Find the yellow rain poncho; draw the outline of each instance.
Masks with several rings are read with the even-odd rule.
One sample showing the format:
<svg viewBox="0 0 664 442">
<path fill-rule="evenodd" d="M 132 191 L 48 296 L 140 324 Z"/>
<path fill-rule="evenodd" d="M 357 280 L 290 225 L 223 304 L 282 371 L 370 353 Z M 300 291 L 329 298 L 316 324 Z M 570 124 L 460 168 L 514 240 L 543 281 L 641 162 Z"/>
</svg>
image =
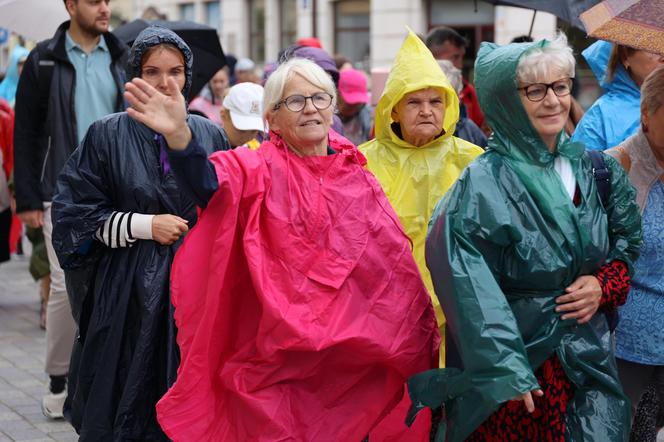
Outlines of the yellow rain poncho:
<svg viewBox="0 0 664 442">
<path fill-rule="evenodd" d="M 375 128 L 376 138 L 358 147 L 367 158 L 369 170 L 377 177 L 399 217 L 406 232 L 412 241 L 414 256 L 434 305 L 439 326 L 443 337 L 444 318 L 438 299 L 435 295 L 430 275 L 425 262 L 425 242 L 429 220 L 438 201 L 458 178 L 464 168 L 484 151 L 479 147 L 453 136 L 459 116 L 459 103 L 457 95 L 427 47 L 411 30 L 395 59 L 383 93 L 375 111 Z M 440 88 L 445 104 L 443 123 L 444 133 L 425 145 L 418 148 L 401 139 L 392 129 L 391 111 L 406 94 L 429 87 Z M 444 361 L 444 338 L 441 345 L 440 361 Z"/>
</svg>

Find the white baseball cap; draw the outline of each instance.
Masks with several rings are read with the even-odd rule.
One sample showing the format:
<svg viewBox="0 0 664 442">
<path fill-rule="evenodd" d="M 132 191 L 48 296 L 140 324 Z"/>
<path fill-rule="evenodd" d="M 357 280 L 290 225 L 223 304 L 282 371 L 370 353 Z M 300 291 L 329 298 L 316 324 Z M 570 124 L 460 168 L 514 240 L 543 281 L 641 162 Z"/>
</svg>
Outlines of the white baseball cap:
<svg viewBox="0 0 664 442">
<path fill-rule="evenodd" d="M 263 87 L 254 83 L 245 82 L 232 86 L 223 101 L 223 107 L 229 110 L 231 120 L 235 128 L 239 130 L 255 130 L 264 131 L 264 127 L 262 107 L 263 101 Z"/>
<path fill-rule="evenodd" d="M 248 58 L 240 58 L 237 62 L 234 68 L 235 71 L 250 71 L 255 69 L 255 62 Z"/>
</svg>

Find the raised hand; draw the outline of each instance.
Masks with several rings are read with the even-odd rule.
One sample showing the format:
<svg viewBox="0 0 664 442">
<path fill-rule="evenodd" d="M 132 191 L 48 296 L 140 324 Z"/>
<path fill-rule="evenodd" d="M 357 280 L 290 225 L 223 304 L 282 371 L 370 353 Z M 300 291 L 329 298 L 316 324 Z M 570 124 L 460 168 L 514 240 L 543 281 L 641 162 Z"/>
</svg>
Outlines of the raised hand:
<svg viewBox="0 0 664 442">
<path fill-rule="evenodd" d="M 599 307 L 602 293 L 602 289 L 596 277 L 591 275 L 585 275 L 577 278 L 570 286 L 565 289 L 565 294 L 556 298 L 556 303 L 559 304 L 556 308 L 556 312 L 563 312 L 562 319 L 577 319 L 577 324 L 582 324 L 588 322 L 597 311 Z"/>
<path fill-rule="evenodd" d="M 124 96 L 131 107 L 126 110 L 129 116 L 164 136 L 170 149 L 181 150 L 185 149 L 192 137 L 191 132 L 186 122 L 187 114 L 185 100 L 180 91 L 175 80 L 171 78 L 168 79 L 168 94 L 163 94 L 140 78 L 135 78 L 130 82 L 126 83 Z"/>
</svg>

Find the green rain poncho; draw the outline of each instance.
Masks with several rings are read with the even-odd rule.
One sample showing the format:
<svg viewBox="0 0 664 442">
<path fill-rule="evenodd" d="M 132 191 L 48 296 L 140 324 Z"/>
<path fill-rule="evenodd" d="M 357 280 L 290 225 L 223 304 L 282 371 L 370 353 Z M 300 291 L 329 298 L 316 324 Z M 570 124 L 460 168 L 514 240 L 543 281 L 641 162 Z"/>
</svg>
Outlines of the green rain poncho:
<svg viewBox="0 0 664 442">
<path fill-rule="evenodd" d="M 431 295 L 442 336 L 444 319 L 440 305 L 434 294 L 431 278 L 425 262 L 424 253 L 427 226 L 436 204 L 456 180 L 467 165 L 483 152 L 481 148 L 452 135 L 459 117 L 459 103 L 457 95 L 429 50 L 414 33 L 410 31 L 394 61 L 383 93 L 375 111 L 375 126 L 376 138 L 358 147 L 368 159 L 367 166 L 380 182 L 413 245 L 413 253 L 426 286 Z M 391 111 L 406 94 L 430 87 L 440 89 L 445 102 L 445 110 L 442 134 L 424 146 L 416 147 L 401 139 L 392 129 Z M 441 360 L 444 360 L 444 349 L 441 343 Z"/>
<path fill-rule="evenodd" d="M 409 388 L 415 411 L 424 407 L 445 407 L 446 422 L 439 429 L 438 440 L 462 441 L 503 403 L 521 394 L 539 388 L 533 372 L 555 352 L 574 388 L 574 394 L 567 406 L 565 421 L 568 441 L 623 441 L 628 439 L 630 426 L 629 405 L 619 385 L 605 316 L 597 312 L 589 323 L 578 325 L 575 320 L 562 321 L 555 311 L 555 299 L 580 275 L 591 274 L 603 264 L 615 259 L 623 260 L 631 268 L 640 247 L 640 217 L 633 190 L 620 166 L 612 158 L 604 157 L 611 172 L 611 198 L 605 210 L 602 206 L 591 171 L 592 167 L 581 143 L 571 143 L 562 132 L 555 153 L 550 153 L 530 122 L 517 91 L 516 69 L 520 58 L 530 49 L 547 45 L 547 41 L 501 46 L 483 42 L 477 58 L 475 83 L 481 105 L 490 126 L 495 129 L 488 151 L 469 167 L 436 208 L 430 226 L 426 247 L 427 262 L 448 323 L 448 330 L 458 348 L 463 367 L 428 371 L 410 379 Z M 556 154 L 569 158 L 580 191 L 581 203 L 575 207 L 553 166 Z"/>
</svg>

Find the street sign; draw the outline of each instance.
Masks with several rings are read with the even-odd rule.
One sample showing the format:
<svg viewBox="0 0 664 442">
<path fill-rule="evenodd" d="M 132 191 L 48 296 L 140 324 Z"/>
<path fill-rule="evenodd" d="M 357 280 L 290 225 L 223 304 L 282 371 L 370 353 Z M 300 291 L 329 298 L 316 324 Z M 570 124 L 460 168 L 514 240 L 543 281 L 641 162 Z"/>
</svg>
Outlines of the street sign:
<svg viewBox="0 0 664 442">
<path fill-rule="evenodd" d="M 3 28 L 0 27 L 0 44 L 4 44 L 8 41 L 9 37 L 9 32 L 7 29 Z"/>
</svg>

